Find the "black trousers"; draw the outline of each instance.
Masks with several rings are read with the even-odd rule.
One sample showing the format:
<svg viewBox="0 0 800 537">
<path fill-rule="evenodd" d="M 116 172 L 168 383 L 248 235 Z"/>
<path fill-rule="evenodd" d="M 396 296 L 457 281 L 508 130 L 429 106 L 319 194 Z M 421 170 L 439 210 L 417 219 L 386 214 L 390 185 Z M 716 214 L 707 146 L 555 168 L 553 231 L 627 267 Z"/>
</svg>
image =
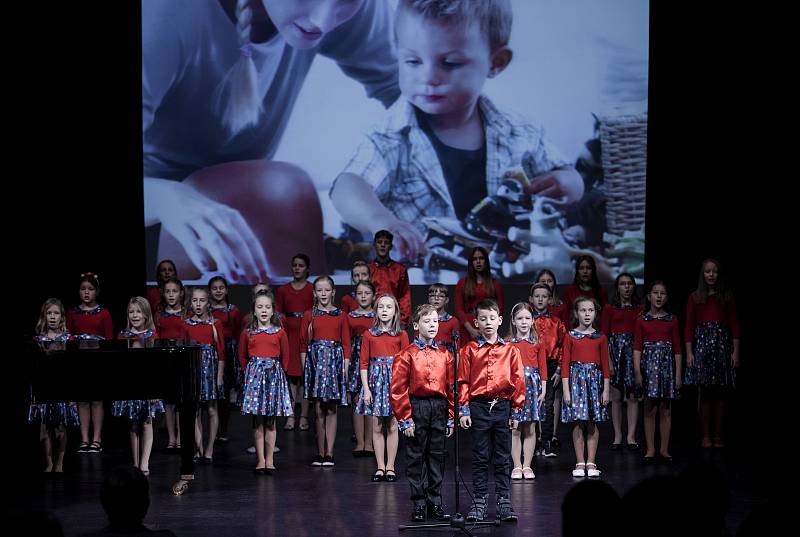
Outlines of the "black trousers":
<svg viewBox="0 0 800 537">
<path fill-rule="evenodd" d="M 436 505 L 442 505 L 441 491 L 444 471 L 444 464 L 446 433 L 448 417 L 448 407 L 447 400 L 443 398 L 421 398 L 411 397 L 412 412 L 415 428 L 414 436 L 405 438 L 407 464 L 406 475 L 411 488 L 411 499 L 416 504 L 422 504 L 426 502 Z"/>
<path fill-rule="evenodd" d="M 475 497 L 486 497 L 488 493 L 488 468 L 490 457 L 494 467 L 496 498 L 510 497 L 510 474 L 512 466 L 511 453 L 511 432 L 508 422 L 511 416 L 511 402 L 506 399 L 498 399 L 494 404 L 487 400 L 474 400 L 469 403 L 471 417 L 472 461 L 473 487 Z"/>
<path fill-rule="evenodd" d="M 543 407 L 544 417 L 541 423 L 541 430 L 540 440 L 543 442 L 549 442 L 554 435 L 554 402 L 557 390 L 561 390 L 561 382 L 554 388 L 551 379 L 555 372 L 558 366 L 558 362 L 554 360 L 547 360 L 547 367 L 548 377 L 546 380 L 546 392 Z"/>
</svg>

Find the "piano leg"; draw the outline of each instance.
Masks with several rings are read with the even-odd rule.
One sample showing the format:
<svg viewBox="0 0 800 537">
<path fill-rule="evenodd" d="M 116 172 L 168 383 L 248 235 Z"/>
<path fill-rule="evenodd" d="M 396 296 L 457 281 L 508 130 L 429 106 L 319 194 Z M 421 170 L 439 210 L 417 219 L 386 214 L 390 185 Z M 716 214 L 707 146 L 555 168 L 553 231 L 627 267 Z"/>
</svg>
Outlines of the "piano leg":
<svg viewBox="0 0 800 537">
<path fill-rule="evenodd" d="M 190 401 L 178 405 L 177 409 L 180 413 L 180 431 L 181 457 L 180 478 L 172 487 L 172 493 L 177 496 L 184 494 L 188 489 L 189 482 L 194 479 L 194 466 L 195 444 L 194 432 L 195 428 L 195 419 L 198 406 L 196 401 Z"/>
</svg>

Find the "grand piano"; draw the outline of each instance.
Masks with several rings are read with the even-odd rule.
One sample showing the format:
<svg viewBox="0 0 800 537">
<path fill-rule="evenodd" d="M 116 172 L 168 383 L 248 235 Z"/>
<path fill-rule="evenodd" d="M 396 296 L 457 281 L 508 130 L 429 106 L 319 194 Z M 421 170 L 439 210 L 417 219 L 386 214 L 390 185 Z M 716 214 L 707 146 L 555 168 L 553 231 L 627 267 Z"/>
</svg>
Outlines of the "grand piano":
<svg viewBox="0 0 800 537">
<path fill-rule="evenodd" d="M 167 402 L 176 404 L 180 413 L 181 455 L 180 480 L 173 485 L 173 493 L 179 495 L 185 492 L 194 474 L 194 426 L 200 390 L 199 369 L 201 346 L 180 340 L 161 340 L 146 342 L 133 340 L 118 341 L 78 340 L 65 342 L 30 343 L 29 352 L 33 369 L 31 373 L 31 393 L 34 402 L 121 400 L 130 399 L 163 399 Z"/>
</svg>

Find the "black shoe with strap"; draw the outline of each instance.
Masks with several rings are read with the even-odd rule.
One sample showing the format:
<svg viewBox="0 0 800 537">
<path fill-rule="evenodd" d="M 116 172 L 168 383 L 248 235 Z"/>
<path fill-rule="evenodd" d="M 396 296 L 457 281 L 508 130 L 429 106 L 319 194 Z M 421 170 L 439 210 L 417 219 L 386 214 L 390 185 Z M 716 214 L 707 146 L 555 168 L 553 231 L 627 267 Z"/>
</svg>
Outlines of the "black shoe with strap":
<svg viewBox="0 0 800 537">
<path fill-rule="evenodd" d="M 424 522 L 426 519 L 426 509 L 425 504 L 416 504 L 412 513 L 411 518 L 412 522 Z"/>
<path fill-rule="evenodd" d="M 484 520 L 486 516 L 486 511 L 487 501 L 485 497 L 476 496 L 474 499 L 466 518 L 467 522 L 479 522 Z"/>
<path fill-rule="evenodd" d="M 441 505 L 431 504 L 427 504 L 427 515 L 428 517 L 438 521 L 445 521 L 450 519 L 450 515 L 446 514 Z"/>
<path fill-rule="evenodd" d="M 510 498 L 504 498 L 502 497 L 498 499 L 497 505 L 496 518 L 502 521 L 516 522 L 518 518 L 515 512 L 511 503 Z"/>
</svg>

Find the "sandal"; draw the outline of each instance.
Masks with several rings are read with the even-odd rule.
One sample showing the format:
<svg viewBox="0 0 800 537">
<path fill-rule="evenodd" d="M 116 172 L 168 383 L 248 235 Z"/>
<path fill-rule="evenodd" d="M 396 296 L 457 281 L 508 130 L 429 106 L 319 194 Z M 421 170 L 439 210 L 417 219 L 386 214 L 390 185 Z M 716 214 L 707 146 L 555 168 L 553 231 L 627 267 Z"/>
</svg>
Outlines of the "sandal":
<svg viewBox="0 0 800 537">
<path fill-rule="evenodd" d="M 302 431 L 309 431 L 309 421 L 307 417 L 301 415 L 300 419 L 299 430 Z"/>
<path fill-rule="evenodd" d="M 586 473 L 585 474 L 586 464 L 584 463 L 577 463 L 574 470 L 572 472 L 572 476 L 577 478 L 581 478 L 585 477 Z"/>
<path fill-rule="evenodd" d="M 81 442 L 77 450 L 77 453 L 88 453 L 89 445 L 91 445 L 87 442 Z"/>
<path fill-rule="evenodd" d="M 295 428 L 295 420 L 294 416 L 289 416 L 283 428 L 284 431 L 293 431 Z"/>
<path fill-rule="evenodd" d="M 387 469 L 385 473 L 385 481 L 390 482 L 396 482 L 398 479 L 396 474 L 394 470 L 388 469 Z"/>
<path fill-rule="evenodd" d="M 92 453 L 101 453 L 103 450 L 101 442 L 97 441 L 92 441 L 89 446 L 87 452 Z"/>
<path fill-rule="evenodd" d="M 385 480 L 385 476 L 386 472 L 384 469 L 377 469 L 375 473 L 371 478 L 371 482 L 380 482 Z"/>
<path fill-rule="evenodd" d="M 594 463 L 588 463 L 587 462 L 586 467 L 587 476 L 591 478 L 599 478 L 601 471 L 596 467 L 598 466 Z"/>
</svg>

